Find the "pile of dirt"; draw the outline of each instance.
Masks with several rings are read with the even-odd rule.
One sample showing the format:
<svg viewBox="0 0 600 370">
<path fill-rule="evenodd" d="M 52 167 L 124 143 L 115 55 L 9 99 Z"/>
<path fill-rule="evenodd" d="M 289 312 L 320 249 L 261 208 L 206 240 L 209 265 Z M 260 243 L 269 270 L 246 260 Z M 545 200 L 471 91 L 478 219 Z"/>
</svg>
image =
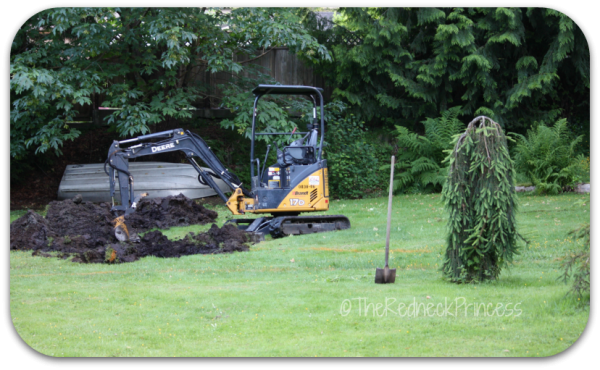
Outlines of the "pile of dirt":
<svg viewBox="0 0 600 370">
<path fill-rule="evenodd" d="M 33 255 L 48 257 L 54 256 L 48 252 L 56 252 L 56 258 L 67 258 L 72 257 L 71 261 L 82 263 L 120 263 L 133 262 L 143 257 L 152 256 L 163 258 L 171 258 L 197 254 L 217 254 L 247 251 L 250 249 L 247 244 L 249 240 L 245 232 L 238 229 L 232 225 L 225 225 L 221 228 L 213 224 L 209 232 L 196 234 L 190 233 L 180 240 L 172 241 L 159 231 L 151 231 L 144 235 L 138 243 L 130 242 L 112 243 L 100 245 L 89 238 L 82 236 L 70 238 L 59 237 L 47 245 L 34 250 Z"/>
<path fill-rule="evenodd" d="M 10 224 L 10 250 L 23 250 L 38 249 L 47 245 L 49 239 L 57 236 L 51 229 L 47 220 L 37 213 L 29 209 L 26 214 Z"/>
<path fill-rule="evenodd" d="M 61 201 L 54 201 L 50 202 L 46 217 L 51 230 L 58 236 L 71 238 L 79 236 L 86 240 L 92 241 L 98 244 L 105 244 L 111 242 L 114 237 L 112 232 L 113 228 L 111 221 L 114 218 L 110 211 L 111 205 L 106 203 L 94 204 L 96 203 L 82 201 L 82 197 L 78 195 L 73 199 L 68 199 Z"/>
<path fill-rule="evenodd" d="M 174 196 L 170 196 L 163 198 L 155 198 L 151 199 L 143 198 L 139 201 L 136 207 L 136 211 L 126 217 L 127 225 L 137 229 L 141 229 L 148 230 L 154 228 L 158 228 L 165 229 L 174 226 L 185 226 L 195 224 L 204 224 L 214 222 L 218 216 L 217 212 L 207 209 L 181 194 Z"/>
<path fill-rule="evenodd" d="M 73 199 L 50 202 L 46 218 L 50 229 L 60 236 L 83 236 L 97 243 L 104 244 L 111 242 L 114 238 L 112 221 L 114 218 L 110 211 L 111 205 L 107 203 L 96 203 L 82 201 L 82 197 L 78 195 Z M 161 198 L 147 199 L 143 198 L 138 204 L 135 212 L 124 217 L 130 233 L 134 234 L 155 228 L 166 229 L 177 226 L 201 225 L 214 222 L 218 215 L 215 211 L 209 210 L 183 195 L 183 194 Z"/>
<path fill-rule="evenodd" d="M 91 263 L 115 263 L 132 262 L 146 256 L 153 256 L 166 258 L 197 254 L 231 253 L 237 251 L 248 251 L 250 239 L 246 233 L 238 229 L 233 225 L 226 225 L 219 229 L 214 223 L 208 232 L 196 234 L 190 233 L 180 240 L 171 241 L 159 231 L 148 232 L 137 242 L 118 242 L 113 233 L 112 218 L 109 205 L 104 203 L 97 204 L 82 201 L 80 196 L 72 200 L 52 201 L 45 218 L 30 210 L 23 216 L 12 223 L 10 229 L 11 237 L 10 250 L 33 250 L 33 255 L 50 257 L 52 251 L 59 258 L 72 258 L 72 262 Z M 163 228 L 211 223 L 216 219 L 217 213 L 205 208 L 182 195 L 163 198 L 143 200 L 135 213 L 126 217 L 126 222 L 134 227 L 133 232 L 140 233 L 152 228 Z"/>
</svg>

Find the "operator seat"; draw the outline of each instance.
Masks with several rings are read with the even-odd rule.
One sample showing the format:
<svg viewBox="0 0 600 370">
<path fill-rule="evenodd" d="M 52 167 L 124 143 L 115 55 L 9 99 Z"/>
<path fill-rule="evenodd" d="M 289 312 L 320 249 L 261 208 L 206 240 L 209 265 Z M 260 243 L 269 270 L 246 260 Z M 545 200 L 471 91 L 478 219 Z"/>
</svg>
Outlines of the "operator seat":
<svg viewBox="0 0 600 370">
<path fill-rule="evenodd" d="M 318 132 L 316 129 L 312 129 L 306 136 L 291 143 L 288 147 L 285 147 L 281 150 L 277 149 L 277 162 L 282 167 L 287 167 L 293 164 L 300 165 L 304 165 L 311 164 L 316 162 L 315 154 L 318 149 L 317 145 L 318 137 Z"/>
</svg>

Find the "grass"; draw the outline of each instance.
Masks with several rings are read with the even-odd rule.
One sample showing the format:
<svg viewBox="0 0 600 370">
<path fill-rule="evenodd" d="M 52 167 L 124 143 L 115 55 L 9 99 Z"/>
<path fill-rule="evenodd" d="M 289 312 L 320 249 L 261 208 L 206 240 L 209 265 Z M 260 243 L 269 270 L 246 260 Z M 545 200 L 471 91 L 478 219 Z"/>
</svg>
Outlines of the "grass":
<svg viewBox="0 0 600 370">
<path fill-rule="evenodd" d="M 489 283 L 458 285 L 443 281 L 439 268 L 443 261 L 446 215 L 438 194 L 396 196 L 393 207 L 390 266 L 397 269 L 396 284 L 378 285 L 373 282 L 376 267 L 383 267 L 387 208 L 387 198 L 332 202 L 329 214 L 344 214 L 352 221 L 352 228 L 346 231 L 271 239 L 252 247 L 250 252 L 225 255 L 197 255 L 175 259 L 145 258 L 134 263 L 115 265 L 84 265 L 58 259 L 32 257 L 30 252 L 10 252 L 10 305 L 13 324 L 23 340 L 35 350 L 50 356 L 185 356 L 449 356 L 542 357 L 561 353 L 579 338 L 588 321 L 589 307 L 566 295 L 569 286 L 559 281 L 561 258 L 577 244 L 567 237 L 567 232 L 590 220 L 589 195 L 532 196 L 520 195 L 519 231 L 532 243 L 523 247 L 513 266 L 502 273 L 500 279 Z M 208 226 L 170 229 L 166 233 L 171 239 Z M 228 214 L 223 207 L 216 207 L 221 225 Z M 423 312 L 430 302 L 433 310 L 450 304 L 449 310 Z M 473 303 L 485 304 L 476 316 Z M 414 305 L 419 304 L 419 315 L 414 314 Z M 511 314 L 505 308 L 493 309 L 510 304 Z M 398 313 L 398 303 L 406 307 Z"/>
</svg>

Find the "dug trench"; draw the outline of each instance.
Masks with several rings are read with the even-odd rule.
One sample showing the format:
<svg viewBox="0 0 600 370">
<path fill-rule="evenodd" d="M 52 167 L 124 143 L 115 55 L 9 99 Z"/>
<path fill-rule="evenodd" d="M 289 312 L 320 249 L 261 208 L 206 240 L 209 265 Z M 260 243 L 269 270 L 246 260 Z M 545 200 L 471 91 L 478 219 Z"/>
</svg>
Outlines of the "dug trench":
<svg viewBox="0 0 600 370">
<path fill-rule="evenodd" d="M 72 199 L 50 202 L 45 218 L 31 210 L 10 225 L 10 250 L 32 250 L 33 256 L 56 257 L 82 263 L 119 263 L 132 262 L 147 256 L 167 258 L 198 254 L 218 254 L 249 250 L 250 240 L 247 233 L 238 229 L 233 225 L 224 225 L 221 229 L 214 223 L 218 214 L 181 195 L 163 198 L 142 199 L 136 208 L 136 212 L 125 217 L 130 233 L 140 234 L 145 233 L 138 242 L 119 242 L 114 235 L 112 222 L 114 218 L 110 211 L 110 205 L 105 203 L 97 204 L 83 201 L 79 195 Z M 156 228 L 165 229 L 176 226 L 202 225 L 213 223 L 210 229 L 203 233 L 189 233 L 181 240 L 170 240 L 158 230 L 148 231 Z"/>
</svg>

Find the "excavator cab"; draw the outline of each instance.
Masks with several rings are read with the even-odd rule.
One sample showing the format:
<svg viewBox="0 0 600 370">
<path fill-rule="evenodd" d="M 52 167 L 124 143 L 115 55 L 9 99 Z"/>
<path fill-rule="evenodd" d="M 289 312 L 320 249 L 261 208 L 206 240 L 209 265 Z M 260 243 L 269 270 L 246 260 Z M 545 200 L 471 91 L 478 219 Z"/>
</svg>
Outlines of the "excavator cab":
<svg viewBox="0 0 600 370">
<path fill-rule="evenodd" d="M 252 91 L 255 97 L 254 102 L 252 120 L 251 167 L 252 186 L 253 190 L 263 187 L 274 188 L 268 186 L 268 182 L 264 182 L 264 174 L 267 164 L 263 162 L 261 169 L 260 164 L 260 158 L 255 156 L 255 143 L 257 136 L 263 135 L 286 136 L 291 138 L 295 135 L 302 135 L 301 137 L 281 149 L 277 148 L 277 163 L 269 166 L 269 168 L 287 168 L 295 166 L 303 166 L 315 164 L 321 160 L 324 128 L 324 107 L 322 94 L 323 90 L 320 88 L 305 86 L 275 85 L 260 85 Z M 256 120 L 259 114 L 257 107 L 260 99 L 267 95 L 303 95 L 309 97 L 313 103 L 313 122 L 307 125 L 307 132 L 300 132 L 295 130 L 291 132 L 256 132 Z M 320 108 L 321 120 L 317 118 L 317 108 Z M 280 179 L 280 183 L 285 183 L 285 179 Z M 269 148 L 265 157 L 266 163 Z"/>
</svg>

